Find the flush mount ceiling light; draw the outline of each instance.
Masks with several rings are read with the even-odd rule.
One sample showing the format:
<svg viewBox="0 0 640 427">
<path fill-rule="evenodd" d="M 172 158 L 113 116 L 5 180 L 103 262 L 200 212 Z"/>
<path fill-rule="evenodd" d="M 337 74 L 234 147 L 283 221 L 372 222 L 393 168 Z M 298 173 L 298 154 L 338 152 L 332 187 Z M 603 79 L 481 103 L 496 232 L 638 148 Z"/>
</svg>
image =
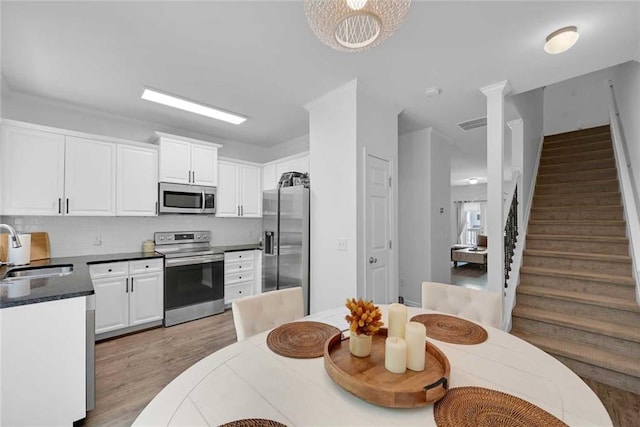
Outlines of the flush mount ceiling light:
<svg viewBox="0 0 640 427">
<path fill-rule="evenodd" d="M 146 88 L 140 97 L 145 100 L 161 104 L 186 111 L 219 120 L 234 124 L 240 124 L 247 120 L 247 118 L 215 108 L 160 92 Z"/>
<path fill-rule="evenodd" d="M 557 30 L 547 36 L 545 45 L 544 46 L 544 50 L 549 54 L 557 54 L 565 52 L 573 46 L 579 38 L 579 34 L 576 26 L 568 26 Z"/>
<path fill-rule="evenodd" d="M 477 178 L 469 178 L 468 180 L 469 184 L 474 185 L 478 183 L 479 181 L 479 179 Z"/>
<path fill-rule="evenodd" d="M 325 44 L 337 50 L 345 52 L 358 52 L 376 46 L 389 37 L 400 27 L 408 10 L 411 0 L 305 0 L 305 12 L 310 26 L 317 37 Z"/>
</svg>

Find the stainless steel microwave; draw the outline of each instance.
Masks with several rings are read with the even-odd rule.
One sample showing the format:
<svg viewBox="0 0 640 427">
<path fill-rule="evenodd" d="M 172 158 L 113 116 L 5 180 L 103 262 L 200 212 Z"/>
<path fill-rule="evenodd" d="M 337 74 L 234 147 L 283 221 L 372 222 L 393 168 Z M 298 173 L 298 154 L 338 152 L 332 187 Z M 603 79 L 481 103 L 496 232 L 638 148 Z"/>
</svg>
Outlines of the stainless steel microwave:
<svg viewBox="0 0 640 427">
<path fill-rule="evenodd" d="M 161 182 L 159 185 L 159 214 L 215 214 L 216 210 L 216 187 L 200 186 L 181 184 L 165 183 Z"/>
</svg>

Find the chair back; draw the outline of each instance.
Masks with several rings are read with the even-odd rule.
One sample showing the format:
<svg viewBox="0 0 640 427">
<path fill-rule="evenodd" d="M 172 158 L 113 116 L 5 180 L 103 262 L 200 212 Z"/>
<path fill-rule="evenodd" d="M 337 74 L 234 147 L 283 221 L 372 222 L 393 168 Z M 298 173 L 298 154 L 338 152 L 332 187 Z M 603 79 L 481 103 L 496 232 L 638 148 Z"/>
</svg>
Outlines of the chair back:
<svg viewBox="0 0 640 427">
<path fill-rule="evenodd" d="M 232 308 L 234 323 L 238 341 L 288 322 L 304 317 L 303 291 L 301 287 L 273 291 L 237 299 L 232 302 Z"/>
<path fill-rule="evenodd" d="M 477 290 L 454 285 L 431 282 L 423 282 L 422 287 L 422 308 L 429 309 L 446 313 L 452 314 L 498 328 L 502 328 L 502 299 L 500 294 L 496 293 Z"/>
<path fill-rule="evenodd" d="M 488 247 L 488 239 L 486 235 L 478 235 L 477 238 L 477 246 L 480 247 Z"/>
</svg>

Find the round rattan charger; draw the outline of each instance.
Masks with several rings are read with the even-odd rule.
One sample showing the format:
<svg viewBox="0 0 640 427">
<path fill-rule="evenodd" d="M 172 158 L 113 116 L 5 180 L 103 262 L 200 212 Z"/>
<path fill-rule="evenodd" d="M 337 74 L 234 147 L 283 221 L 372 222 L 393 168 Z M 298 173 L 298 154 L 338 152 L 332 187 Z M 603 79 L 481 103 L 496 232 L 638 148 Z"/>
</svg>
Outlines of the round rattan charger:
<svg viewBox="0 0 640 427">
<path fill-rule="evenodd" d="M 501 392 L 480 387 L 460 387 L 450 389 L 442 399 L 437 402 L 434 407 L 434 416 L 437 427 L 536 427 L 540 426 L 551 427 L 567 427 L 567 424 L 535 405 L 517 397 Z"/>
<path fill-rule="evenodd" d="M 267 337 L 267 346 L 274 352 L 282 356 L 302 359 L 322 357 L 323 355 L 325 342 L 331 337 L 340 332 L 340 330 L 324 323 L 311 321 L 302 321 L 300 322 L 293 322 L 284 324 L 271 331 Z"/>
<path fill-rule="evenodd" d="M 487 340 L 488 334 L 486 330 L 480 326 L 472 322 L 453 316 L 438 314 L 420 314 L 411 318 L 411 321 L 422 323 L 426 326 L 426 335 L 431 338 L 444 342 L 456 344 L 463 344 L 468 345 L 481 343 Z"/>
</svg>

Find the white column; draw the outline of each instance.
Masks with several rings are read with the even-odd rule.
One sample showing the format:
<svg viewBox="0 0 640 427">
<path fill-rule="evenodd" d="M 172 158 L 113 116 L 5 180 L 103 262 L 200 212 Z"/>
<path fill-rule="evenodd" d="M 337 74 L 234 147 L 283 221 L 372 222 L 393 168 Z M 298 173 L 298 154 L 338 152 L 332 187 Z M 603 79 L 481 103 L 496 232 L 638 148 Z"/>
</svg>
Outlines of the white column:
<svg viewBox="0 0 640 427">
<path fill-rule="evenodd" d="M 518 205 L 517 214 L 518 226 L 521 234 L 523 229 L 524 231 L 523 216 L 523 146 L 524 142 L 523 129 L 523 119 L 517 119 L 507 122 L 507 124 L 511 130 L 512 144 L 512 155 L 511 164 L 513 173 L 518 173 L 517 181 L 518 197 Z M 522 234 L 518 235 L 518 242 L 525 238 Z"/>
<path fill-rule="evenodd" d="M 504 287 L 504 229 L 503 206 L 503 180 L 504 158 L 504 96 L 511 90 L 508 80 L 479 89 L 487 96 L 487 225 L 488 247 L 488 291 L 503 293 Z"/>
</svg>

